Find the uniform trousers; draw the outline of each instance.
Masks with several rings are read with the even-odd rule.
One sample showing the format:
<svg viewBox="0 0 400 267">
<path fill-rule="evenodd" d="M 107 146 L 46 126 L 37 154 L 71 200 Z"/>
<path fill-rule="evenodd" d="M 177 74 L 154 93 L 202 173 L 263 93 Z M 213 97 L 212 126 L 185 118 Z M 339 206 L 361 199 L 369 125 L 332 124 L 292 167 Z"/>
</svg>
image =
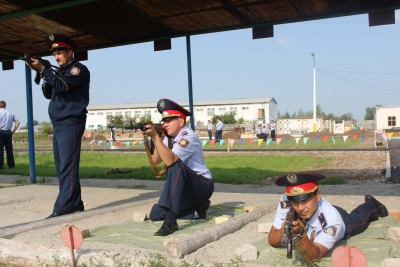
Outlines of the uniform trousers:
<svg viewBox="0 0 400 267">
<path fill-rule="evenodd" d="M 193 219 L 196 206 L 204 203 L 209 200 L 214 190 L 214 185 L 213 181 L 198 174 L 185 165 L 180 159 L 172 165 L 168 167 L 166 171 L 167 177 L 165 184 L 158 203 L 153 206 L 149 216 L 152 221 L 160 221 L 165 219 L 169 210 L 178 215 L 177 218 L 184 219 Z"/>
<path fill-rule="evenodd" d="M 275 129 L 271 130 L 271 137 L 274 141 L 276 138 Z"/>
<path fill-rule="evenodd" d="M 222 139 L 222 130 L 216 130 L 215 137 L 216 140 L 218 140 Z"/>
<path fill-rule="evenodd" d="M 212 130 L 208 130 L 209 141 L 210 140 L 212 140 Z"/>
<path fill-rule="evenodd" d="M 5 147 L 7 158 L 7 165 L 11 168 L 13 168 L 15 164 L 14 159 L 13 153 L 12 138 L 12 134 L 11 130 L 0 130 L 0 169 L 3 169 L 4 161 L 4 147 Z"/>
<path fill-rule="evenodd" d="M 85 127 L 85 121 L 73 122 L 75 121 L 65 121 L 61 123 L 53 123 L 53 145 L 55 166 L 59 182 L 59 193 L 54 206 L 53 212 L 60 214 L 68 214 L 75 211 L 83 211 L 84 209 L 83 203 L 81 199 L 81 189 L 79 177 L 79 165 L 80 159 L 81 141 Z"/>
<path fill-rule="evenodd" d="M 363 232 L 368 228 L 370 222 L 378 220 L 378 214 L 375 205 L 372 201 L 366 201 L 360 205 L 349 214 L 343 209 L 339 207 L 333 206 L 337 209 L 341 216 L 346 228 L 345 233 L 343 239 L 347 239 Z"/>
</svg>

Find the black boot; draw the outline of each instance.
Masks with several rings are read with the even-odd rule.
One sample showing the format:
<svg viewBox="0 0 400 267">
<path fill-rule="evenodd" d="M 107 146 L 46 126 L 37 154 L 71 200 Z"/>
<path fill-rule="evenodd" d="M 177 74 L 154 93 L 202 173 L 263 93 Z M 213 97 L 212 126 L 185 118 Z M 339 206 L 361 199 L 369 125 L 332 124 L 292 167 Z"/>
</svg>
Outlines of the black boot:
<svg viewBox="0 0 400 267">
<path fill-rule="evenodd" d="M 379 217 L 384 217 L 388 216 L 388 211 L 386 207 L 372 196 L 370 195 L 366 195 L 365 197 L 365 201 L 372 201 L 375 205 L 376 209 L 377 207 L 377 212 Z"/>
<path fill-rule="evenodd" d="M 165 220 L 160 229 L 155 233 L 154 232 L 154 236 L 167 236 L 173 233 L 179 229 L 177 222 L 173 223 L 166 220 Z"/>
<path fill-rule="evenodd" d="M 195 210 L 197 213 L 199 217 L 199 219 L 206 219 L 207 217 L 207 212 L 210 206 L 210 202 L 209 200 L 204 203 L 196 207 Z"/>
</svg>

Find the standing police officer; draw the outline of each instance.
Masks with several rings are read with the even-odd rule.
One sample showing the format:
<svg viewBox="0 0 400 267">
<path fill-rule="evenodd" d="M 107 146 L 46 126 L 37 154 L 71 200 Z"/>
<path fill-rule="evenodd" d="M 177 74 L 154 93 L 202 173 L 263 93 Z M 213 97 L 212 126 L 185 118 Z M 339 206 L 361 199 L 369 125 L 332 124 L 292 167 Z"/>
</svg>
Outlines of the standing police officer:
<svg viewBox="0 0 400 267">
<path fill-rule="evenodd" d="M 207 128 L 208 132 L 209 140 L 212 140 L 212 135 L 213 123 L 212 125 L 211 120 L 208 120 Z"/>
<path fill-rule="evenodd" d="M 46 218 L 50 218 L 85 210 L 81 197 L 81 190 L 79 178 L 79 168 L 81 141 L 84 132 L 86 120 L 87 108 L 89 101 L 89 93 L 90 73 L 86 66 L 85 66 L 73 58 L 73 51 L 77 48 L 77 44 L 68 37 L 58 34 L 51 34 L 47 37 L 46 42 L 50 49 L 59 67 L 55 70 L 45 68 L 41 62 L 35 58 L 31 58 L 32 63 L 26 63 L 34 70 L 40 72 L 40 76 L 43 80 L 42 90 L 45 98 L 50 99 L 48 111 L 53 127 L 53 141 L 54 159 L 59 182 L 59 194 L 54 205 L 53 213 Z"/>
<path fill-rule="evenodd" d="M 150 213 L 150 219 L 154 221 L 165 220 L 161 227 L 154 235 L 159 236 L 166 236 L 178 230 L 177 218 L 194 218 L 194 212 L 196 211 L 200 219 L 206 219 L 207 215 L 207 211 L 210 205 L 209 199 L 213 193 L 214 189 L 211 173 L 205 163 L 200 140 L 196 133 L 190 128 L 185 125 L 187 116 L 193 115 L 181 106 L 174 102 L 168 99 L 161 99 L 157 105 L 158 110 L 162 115 L 163 126 L 168 136 L 163 139 L 159 137 L 154 127 L 150 125 L 146 125 L 146 134 L 151 137 L 155 147 L 154 153 L 152 157 L 154 163 L 157 164 L 164 162 L 167 167 L 166 173 L 167 179 L 158 203 L 154 205 Z M 172 137 L 172 151 L 168 147 L 168 139 Z"/>
<path fill-rule="evenodd" d="M 363 232 L 368 227 L 370 222 L 375 221 L 380 217 L 384 217 L 388 216 L 388 212 L 385 206 L 370 195 L 365 195 L 365 202 L 357 207 L 349 214 L 342 208 L 332 205 L 322 197 L 317 181 L 326 178 L 326 176 L 312 173 L 291 173 L 280 177 L 275 180 L 276 185 L 286 187 L 285 194 L 281 198 L 277 208 L 276 214 L 268 237 L 268 241 L 271 246 L 276 247 L 281 246 L 281 241 L 284 234 L 283 224 L 289 209 L 293 208 L 297 214 L 305 223 L 305 228 L 297 221 L 292 221 L 293 231 L 293 236 L 299 239 L 300 246 L 304 247 L 314 261 L 321 259 L 339 240 L 346 239 Z"/>
</svg>

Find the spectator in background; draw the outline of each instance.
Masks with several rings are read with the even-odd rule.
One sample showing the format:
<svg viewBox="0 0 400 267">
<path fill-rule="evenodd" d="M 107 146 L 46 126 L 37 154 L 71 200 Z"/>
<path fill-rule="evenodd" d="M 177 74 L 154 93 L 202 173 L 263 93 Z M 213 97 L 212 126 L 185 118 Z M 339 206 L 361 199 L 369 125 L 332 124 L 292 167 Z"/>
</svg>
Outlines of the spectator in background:
<svg viewBox="0 0 400 267">
<path fill-rule="evenodd" d="M 20 124 L 19 120 L 15 116 L 12 112 L 6 110 L 6 102 L 2 100 L 0 102 L 0 169 L 3 169 L 4 161 L 4 146 L 6 150 L 7 160 L 7 164 L 10 168 L 14 168 L 15 164 L 13 153 L 12 136 L 18 128 Z M 11 131 L 12 126 L 15 121 L 14 129 Z"/>
<path fill-rule="evenodd" d="M 110 124 L 109 128 L 110 128 L 111 135 L 112 139 L 115 143 L 116 140 L 115 137 L 115 133 L 116 127 L 113 121 L 111 121 Z"/>
<path fill-rule="evenodd" d="M 262 126 L 263 125 L 259 124 L 257 129 L 256 130 L 256 134 L 257 138 L 266 140 L 268 135 L 268 134 L 265 133 L 263 128 L 262 127 Z"/>
<path fill-rule="evenodd" d="M 268 126 L 265 120 L 264 120 L 262 125 L 262 129 L 267 129 L 268 127 Z"/>
<path fill-rule="evenodd" d="M 216 132 L 215 136 L 216 142 L 219 142 L 220 139 L 222 139 L 222 132 L 224 125 L 220 118 L 218 118 L 217 121 L 216 128 Z"/>
<path fill-rule="evenodd" d="M 276 125 L 275 120 L 271 120 L 270 126 L 271 136 L 272 140 L 276 140 L 275 129 L 276 129 Z"/>
<path fill-rule="evenodd" d="M 268 126 L 265 122 L 264 120 L 264 124 L 262 126 L 262 132 L 268 136 L 264 139 L 266 139 L 268 137 L 269 133 Z"/>
<path fill-rule="evenodd" d="M 209 140 L 212 140 L 212 136 L 213 124 L 212 125 L 211 120 L 208 120 L 207 128 L 208 132 Z"/>
</svg>

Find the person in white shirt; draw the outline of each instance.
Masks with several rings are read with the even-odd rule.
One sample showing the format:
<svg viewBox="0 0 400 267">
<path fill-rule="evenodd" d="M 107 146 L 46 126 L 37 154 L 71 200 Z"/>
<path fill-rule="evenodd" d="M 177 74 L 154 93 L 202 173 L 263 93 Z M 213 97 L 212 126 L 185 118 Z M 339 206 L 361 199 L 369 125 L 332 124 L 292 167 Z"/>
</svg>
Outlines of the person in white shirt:
<svg viewBox="0 0 400 267">
<path fill-rule="evenodd" d="M 207 128 L 208 132 L 209 140 L 212 140 L 212 135 L 213 123 L 212 125 L 211 120 L 208 120 Z"/>
<path fill-rule="evenodd" d="M 222 132 L 224 125 L 220 118 L 217 119 L 216 129 L 215 140 L 216 138 L 217 142 L 221 139 L 222 139 Z"/>
<path fill-rule="evenodd" d="M 276 140 L 276 124 L 275 120 L 271 120 L 270 127 L 271 136 L 272 140 Z"/>
<path fill-rule="evenodd" d="M 14 168 L 15 164 L 13 153 L 12 136 L 18 128 L 20 124 L 19 120 L 16 117 L 12 112 L 6 109 L 6 102 L 2 100 L 0 102 L 0 169 L 3 169 L 4 161 L 4 146 L 6 150 L 7 160 L 7 164 L 9 168 Z M 14 122 L 15 123 L 13 131 L 11 129 Z"/>
<path fill-rule="evenodd" d="M 154 235 L 157 236 L 166 236 L 171 234 L 178 230 L 177 218 L 193 219 L 195 211 L 198 215 L 199 219 L 206 219 L 211 197 L 214 190 L 214 185 L 211 173 L 205 162 L 201 143 L 199 137 L 192 129 L 185 125 L 187 116 L 191 116 L 193 114 L 178 104 L 168 99 L 161 99 L 157 104 L 158 111 L 162 114 L 163 125 L 167 136 L 161 138 L 152 125 L 146 125 L 146 134 L 152 138 L 155 148 L 152 158 L 153 162 L 157 165 L 163 162 L 167 166 L 166 170 L 167 178 L 158 203 L 153 206 L 149 216 L 152 221 L 164 221 L 161 227 Z M 168 147 L 168 140 L 172 138 L 172 151 Z"/>
<path fill-rule="evenodd" d="M 282 237 L 284 236 L 284 227 L 282 227 L 285 221 L 286 215 L 289 210 L 294 211 L 301 220 L 292 222 L 293 232 L 293 237 L 297 237 L 314 261 L 318 261 L 333 247 L 335 243 L 342 239 L 347 239 L 362 232 L 368 227 L 370 222 L 378 220 L 378 217 L 384 217 L 388 216 L 388 212 L 385 206 L 370 195 L 365 195 L 365 202 L 357 207 L 349 214 L 342 208 L 332 205 L 322 197 L 318 184 L 318 180 L 326 178 L 326 176 L 312 173 L 292 173 L 281 176 L 274 181 L 276 185 L 286 187 L 285 194 L 281 198 L 277 208 L 275 217 L 268 237 L 268 241 L 271 246 L 276 247 L 281 246 Z"/>
</svg>

